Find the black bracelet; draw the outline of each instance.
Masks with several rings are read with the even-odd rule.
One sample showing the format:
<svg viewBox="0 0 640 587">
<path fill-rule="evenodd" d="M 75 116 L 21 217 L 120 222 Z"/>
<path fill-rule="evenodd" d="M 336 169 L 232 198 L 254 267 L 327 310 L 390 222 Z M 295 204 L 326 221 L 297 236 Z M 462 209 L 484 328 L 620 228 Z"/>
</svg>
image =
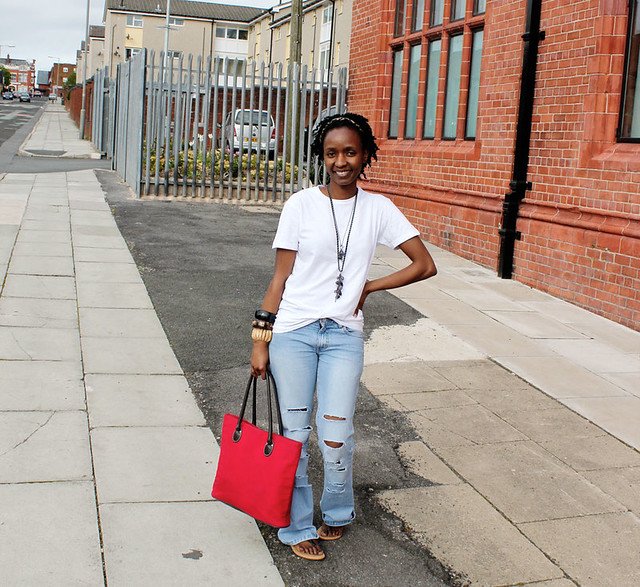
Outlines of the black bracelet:
<svg viewBox="0 0 640 587">
<path fill-rule="evenodd" d="M 274 314 L 265 310 L 259 309 L 255 311 L 255 319 L 268 322 L 272 325 L 276 319 L 276 314 Z"/>
</svg>

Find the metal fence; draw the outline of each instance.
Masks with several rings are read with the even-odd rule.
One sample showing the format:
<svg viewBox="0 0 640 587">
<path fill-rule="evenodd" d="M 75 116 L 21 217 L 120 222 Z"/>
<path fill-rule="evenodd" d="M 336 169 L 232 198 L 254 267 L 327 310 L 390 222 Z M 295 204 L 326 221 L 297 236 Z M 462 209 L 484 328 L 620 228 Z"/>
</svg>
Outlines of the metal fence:
<svg viewBox="0 0 640 587">
<path fill-rule="evenodd" d="M 114 167 L 139 195 L 197 197 L 246 202 L 282 201 L 294 191 L 322 181 L 322 171 L 312 164 L 310 149 L 314 125 L 325 115 L 346 111 L 347 74 L 344 68 L 334 76 L 331 72 L 292 65 L 253 63 L 226 58 L 169 58 L 142 50 L 129 61 L 118 66 L 114 79 L 109 79 L 106 70 L 95 78 L 94 120 L 99 121 L 93 128 L 93 143 L 112 159 Z"/>
</svg>

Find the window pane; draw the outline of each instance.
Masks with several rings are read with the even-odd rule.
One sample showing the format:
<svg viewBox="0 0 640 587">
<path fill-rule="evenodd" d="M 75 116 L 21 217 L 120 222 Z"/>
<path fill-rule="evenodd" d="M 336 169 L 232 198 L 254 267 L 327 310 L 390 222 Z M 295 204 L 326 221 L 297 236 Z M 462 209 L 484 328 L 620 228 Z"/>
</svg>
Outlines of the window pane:
<svg viewBox="0 0 640 587">
<path fill-rule="evenodd" d="M 483 41 L 483 29 L 473 33 L 472 46 L 471 67 L 469 85 L 466 128 L 465 134 L 467 138 L 476 138 L 476 133 L 478 106 L 479 86 L 481 66 L 481 61 Z"/>
<path fill-rule="evenodd" d="M 639 65 L 640 57 L 640 0 L 635 0 L 632 14 L 633 24 L 630 29 L 630 37 L 628 43 L 628 50 L 623 109 L 622 108 L 623 116 L 621 137 L 626 138 L 640 138 L 640 69 Z"/>
<path fill-rule="evenodd" d="M 236 39 L 237 37 L 238 30 L 236 29 L 228 28 L 227 31 L 227 38 L 232 39 Z"/>
<path fill-rule="evenodd" d="M 444 0 L 431 0 L 431 4 L 430 25 L 432 27 L 441 25 L 443 21 L 444 7 Z"/>
<path fill-rule="evenodd" d="M 403 56 L 403 50 L 398 50 L 394 52 L 394 60 L 393 67 L 390 117 L 389 136 L 394 138 L 398 136 L 399 124 L 399 115 L 401 95 L 402 68 Z"/>
<path fill-rule="evenodd" d="M 416 134 L 418 92 L 420 68 L 421 45 L 412 45 L 410 51 L 410 57 L 409 72 L 407 88 L 407 100 L 405 122 L 405 129 L 404 138 L 415 138 Z"/>
<path fill-rule="evenodd" d="M 394 37 L 396 37 L 404 35 L 405 29 L 406 4 L 406 0 L 397 0 L 396 5 L 396 10 L 394 28 Z"/>
<path fill-rule="evenodd" d="M 457 124 L 460 89 L 461 66 L 462 60 L 462 44 L 463 38 L 461 34 L 450 38 L 449 47 L 449 55 L 446 87 L 443 138 L 455 138 Z"/>
<path fill-rule="evenodd" d="M 474 9 L 473 13 L 474 15 L 481 14 L 485 13 L 486 9 L 486 0 L 474 0 Z"/>
<path fill-rule="evenodd" d="M 248 38 L 248 31 L 246 30 L 242 30 L 242 29 L 238 31 L 238 38 L 242 40 L 247 40 Z"/>
<path fill-rule="evenodd" d="M 413 0 L 412 30 L 413 31 L 417 31 L 422 29 L 424 20 L 424 0 Z"/>
<path fill-rule="evenodd" d="M 226 29 L 223 27 L 217 27 L 216 30 L 216 37 L 219 38 L 225 38 L 226 34 Z"/>
<path fill-rule="evenodd" d="M 465 15 L 466 5 L 466 0 L 452 0 L 451 15 L 451 21 L 456 20 L 463 19 Z"/>
<path fill-rule="evenodd" d="M 429 43 L 428 56 L 424 120 L 423 134 L 423 138 L 434 138 L 435 134 L 437 97 L 438 89 L 440 61 L 441 61 L 441 40 L 437 40 Z"/>
</svg>

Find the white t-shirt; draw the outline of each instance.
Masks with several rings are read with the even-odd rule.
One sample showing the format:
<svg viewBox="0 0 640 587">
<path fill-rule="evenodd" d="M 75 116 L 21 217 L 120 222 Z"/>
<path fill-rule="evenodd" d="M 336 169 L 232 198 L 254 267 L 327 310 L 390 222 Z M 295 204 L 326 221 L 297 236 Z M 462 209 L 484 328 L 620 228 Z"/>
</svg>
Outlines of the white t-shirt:
<svg viewBox="0 0 640 587">
<path fill-rule="evenodd" d="M 382 195 L 369 193 L 359 188 L 356 208 L 343 271 L 344 284 L 341 298 L 335 299 L 336 280 L 339 273 L 337 262 L 336 235 L 329 199 L 316 186 L 294 193 L 283 207 L 276 235 L 272 247 L 297 251 L 294 267 L 287 281 L 273 330 L 275 332 L 286 332 L 302 327 L 322 318 L 329 318 L 341 325 L 356 330 L 363 330 L 363 313 L 354 314 L 378 243 L 394 249 L 419 233 L 392 202 Z M 345 243 L 355 197 L 345 200 L 333 200 L 340 241 Z"/>
</svg>

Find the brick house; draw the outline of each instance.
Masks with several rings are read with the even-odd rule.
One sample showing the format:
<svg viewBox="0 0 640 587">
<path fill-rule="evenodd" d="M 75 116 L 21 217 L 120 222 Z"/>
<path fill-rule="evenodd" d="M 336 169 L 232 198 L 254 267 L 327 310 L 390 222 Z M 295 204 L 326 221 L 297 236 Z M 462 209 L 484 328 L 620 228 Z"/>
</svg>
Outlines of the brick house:
<svg viewBox="0 0 640 587">
<path fill-rule="evenodd" d="M 49 84 L 51 93 L 58 95 L 62 95 L 62 90 L 69 77 L 76 71 L 76 65 L 71 63 L 54 63 L 49 73 Z"/>
<path fill-rule="evenodd" d="M 354 0 L 350 69 L 349 110 L 367 114 L 382 145 L 378 162 L 368 175 L 368 187 L 391 197 L 431 242 L 513 278 L 636 329 L 640 328 L 640 82 L 638 63 L 640 48 L 640 0 L 532 0 L 528 2 L 480 0 Z"/>
<path fill-rule="evenodd" d="M 30 62 L 26 60 L 12 58 L 9 54 L 4 58 L 0 58 L 0 66 L 9 71 L 11 75 L 10 88 L 17 92 L 27 92 L 32 93 L 35 85 L 35 60 Z"/>
</svg>

